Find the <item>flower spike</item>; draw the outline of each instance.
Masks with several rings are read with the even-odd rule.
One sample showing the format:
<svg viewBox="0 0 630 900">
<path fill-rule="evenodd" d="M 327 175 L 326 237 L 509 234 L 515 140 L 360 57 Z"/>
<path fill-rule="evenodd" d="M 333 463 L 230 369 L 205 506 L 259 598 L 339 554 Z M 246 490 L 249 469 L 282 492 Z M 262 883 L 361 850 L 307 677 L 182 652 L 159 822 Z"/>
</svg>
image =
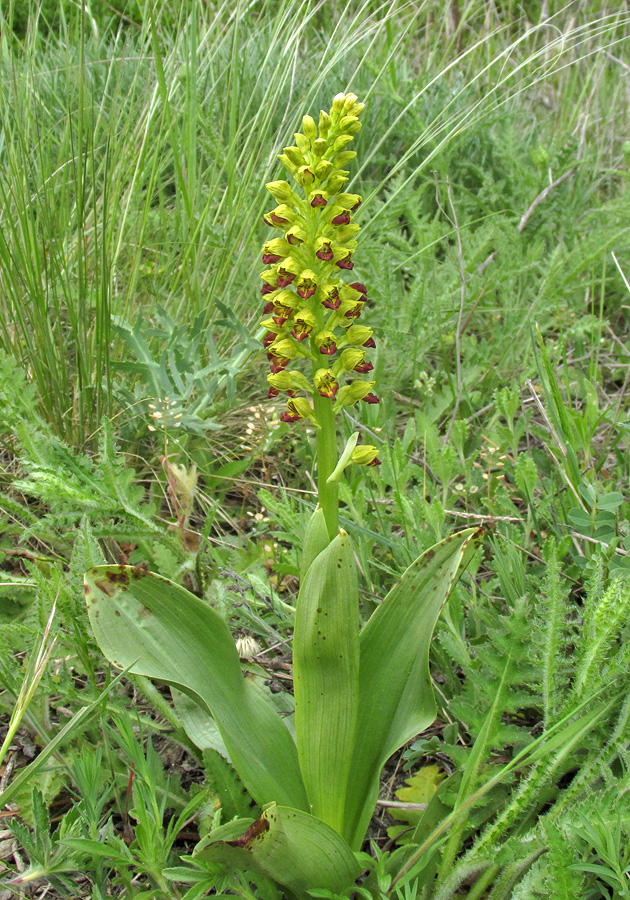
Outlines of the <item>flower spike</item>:
<svg viewBox="0 0 630 900">
<path fill-rule="evenodd" d="M 359 225 L 353 222 L 353 215 L 363 202 L 359 195 L 346 190 L 350 165 L 357 154 L 349 147 L 361 127 L 360 118 L 364 108 L 355 95 L 340 93 L 334 99 L 329 112 L 321 112 L 318 120 L 306 115 L 292 145 L 285 147 L 279 158 L 289 178 L 268 183 L 267 188 L 277 204 L 264 215 L 265 223 L 282 233 L 263 244 L 263 261 L 266 265 L 261 292 L 266 301 L 262 323 L 266 330 L 263 341 L 270 360 L 269 397 L 274 399 L 281 391 L 290 397 L 280 419 L 288 424 L 307 418 L 323 434 L 334 429 L 334 413 L 360 402 L 378 404 L 373 381 L 360 380 L 374 369 L 373 363 L 365 358 L 367 349 L 376 347 L 371 328 L 357 323 L 366 310 L 367 288 L 360 280 L 350 282 L 345 274 L 354 270 Z M 368 446 L 356 448 L 352 459 L 360 465 L 378 465 L 376 449 Z M 335 445 L 328 437 L 327 448 Z"/>
</svg>

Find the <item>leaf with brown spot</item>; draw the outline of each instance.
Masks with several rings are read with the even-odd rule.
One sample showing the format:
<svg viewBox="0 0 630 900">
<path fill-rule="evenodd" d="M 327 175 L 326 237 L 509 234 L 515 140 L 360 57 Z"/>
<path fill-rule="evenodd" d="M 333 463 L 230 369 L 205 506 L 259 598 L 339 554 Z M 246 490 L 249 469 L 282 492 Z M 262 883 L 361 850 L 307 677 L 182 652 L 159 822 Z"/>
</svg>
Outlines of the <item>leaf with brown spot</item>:
<svg viewBox="0 0 630 900">
<path fill-rule="evenodd" d="M 186 694 L 215 719 L 231 759 L 243 782 L 260 807 L 275 800 L 297 808 L 307 809 L 307 801 L 294 742 L 282 718 L 251 681 L 243 678 L 235 642 L 224 619 L 211 607 L 177 584 L 138 568 L 119 566 L 100 566 L 89 570 L 84 577 L 98 603 L 88 605 L 88 613 L 94 634 L 105 656 L 119 665 L 130 666 L 132 672 L 170 684 Z"/>
<path fill-rule="evenodd" d="M 349 846 L 331 827 L 305 812 L 271 804 L 239 839 L 226 839 L 227 830 L 231 829 L 232 823 L 209 834 L 195 848 L 195 857 L 206 862 L 221 863 L 237 870 L 258 872 L 268 876 L 288 890 L 300 900 L 309 900 L 308 890 L 326 890 L 338 895 L 352 886 L 361 870 Z"/>
</svg>

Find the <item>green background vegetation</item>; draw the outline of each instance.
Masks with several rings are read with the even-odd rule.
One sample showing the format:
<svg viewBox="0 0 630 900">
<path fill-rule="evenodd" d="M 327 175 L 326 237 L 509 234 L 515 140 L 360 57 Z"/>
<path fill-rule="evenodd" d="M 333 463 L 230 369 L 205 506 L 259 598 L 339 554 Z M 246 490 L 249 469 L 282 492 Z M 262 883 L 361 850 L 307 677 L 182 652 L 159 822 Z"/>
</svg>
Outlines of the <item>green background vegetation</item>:
<svg viewBox="0 0 630 900">
<path fill-rule="evenodd" d="M 0 723 L 7 723 L 55 598 L 57 643 L 14 746 L 16 770 L 45 747 L 80 708 L 97 703 L 61 742 L 58 754 L 12 797 L 21 814 L 1 820 L 5 884 L 21 874 L 24 895 L 50 884 L 59 896 L 202 897 L 213 891 L 276 898 L 277 887 L 182 863 L 198 836 L 250 808 L 233 771 L 219 753 L 195 751 L 164 693 L 138 677 L 115 684 L 91 634 L 83 605 L 83 571 L 103 561 L 143 565 L 193 590 L 224 615 L 236 636 L 252 635 L 261 649 L 290 640 L 301 544 L 313 504 L 312 433 L 277 421 L 282 405 L 266 401 L 266 361 L 259 342 L 261 244 L 267 238 L 265 182 L 281 175 L 276 157 L 306 114 L 328 107 L 335 92 L 350 89 L 367 105 L 350 189 L 364 196 L 355 272 L 369 289 L 380 407 L 361 407 L 343 426 L 382 448 L 379 470 L 350 468 L 341 487 L 342 523 L 355 541 L 366 616 L 417 554 L 456 529 L 483 521 L 489 536 L 446 607 L 431 651 L 439 720 L 387 767 L 382 800 L 428 804 L 426 810 L 379 807 L 366 848 L 376 860 L 364 886 L 376 897 L 557 898 L 627 897 L 630 848 L 628 729 L 630 568 L 629 431 L 630 191 L 628 12 L 622 3 L 396 2 L 117 3 L 13 3 L 3 0 L 0 62 Z M 393 884 L 399 861 L 532 740 L 566 716 L 575 724 L 571 739 L 481 793 L 417 867 Z M 260 675 L 290 687 L 285 643 L 251 663 Z"/>
</svg>

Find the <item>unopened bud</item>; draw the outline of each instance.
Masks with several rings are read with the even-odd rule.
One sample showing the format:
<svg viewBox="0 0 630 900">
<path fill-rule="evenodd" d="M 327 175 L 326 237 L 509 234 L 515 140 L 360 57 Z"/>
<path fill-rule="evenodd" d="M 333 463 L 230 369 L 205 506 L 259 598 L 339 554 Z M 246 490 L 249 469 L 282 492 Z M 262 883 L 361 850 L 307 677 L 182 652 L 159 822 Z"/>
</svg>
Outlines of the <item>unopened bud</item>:
<svg viewBox="0 0 630 900">
<path fill-rule="evenodd" d="M 357 154 L 355 151 L 344 151 L 339 153 L 335 156 L 334 165 L 338 168 L 345 168 L 345 166 L 356 158 Z"/>
<path fill-rule="evenodd" d="M 350 107 L 347 101 L 344 105 L 344 110 L 347 114 L 352 116 L 357 117 L 361 115 L 365 109 L 365 103 L 360 103 L 354 102 Z"/>
<path fill-rule="evenodd" d="M 303 155 L 299 148 L 295 146 L 284 147 L 284 153 L 293 164 L 298 167 L 302 166 L 306 163 Z"/>
<path fill-rule="evenodd" d="M 339 127 L 340 131 L 345 135 L 349 135 L 351 136 L 356 134 L 360 131 L 362 126 L 361 123 L 355 115 L 346 115 L 340 120 Z"/>
<path fill-rule="evenodd" d="M 317 138 L 317 127 L 315 122 L 313 118 L 309 115 L 305 115 L 302 120 L 302 130 L 305 136 L 311 141 L 315 141 Z"/>
<path fill-rule="evenodd" d="M 288 182 L 282 180 L 271 182 L 266 184 L 266 188 L 280 204 L 287 204 L 295 207 L 301 203 L 298 197 L 291 188 Z"/>
<path fill-rule="evenodd" d="M 338 172 L 331 175 L 326 182 L 326 188 L 330 194 L 335 194 L 345 185 L 348 179 L 346 172 Z"/>
<path fill-rule="evenodd" d="M 326 152 L 328 147 L 328 141 L 322 138 L 318 138 L 318 139 L 314 141 L 312 146 L 313 152 L 317 158 L 322 158 Z"/>
<path fill-rule="evenodd" d="M 311 142 L 304 134 L 300 133 L 295 133 L 294 135 L 296 144 L 302 154 L 306 159 L 306 157 L 310 151 L 311 146 Z"/>
<path fill-rule="evenodd" d="M 315 169 L 315 173 L 318 179 L 323 180 L 328 177 L 328 176 L 334 168 L 332 162 L 328 160 L 323 160 L 319 163 L 318 163 Z"/>
<path fill-rule="evenodd" d="M 349 111 L 356 105 L 358 98 L 356 94 L 352 93 L 345 94 L 345 99 L 343 109 L 344 113 L 349 114 Z"/>
<path fill-rule="evenodd" d="M 346 101 L 346 96 L 352 96 L 353 98 L 352 102 L 354 103 L 357 98 L 353 95 L 347 95 L 341 92 L 333 97 L 331 112 L 342 113 L 344 109 L 344 105 Z"/>
<path fill-rule="evenodd" d="M 334 140 L 332 148 L 333 152 L 337 153 L 345 149 L 348 144 L 352 142 L 353 138 L 352 134 L 341 134 Z"/>
<path fill-rule="evenodd" d="M 319 131 L 320 137 L 325 138 L 329 131 L 331 126 L 331 119 L 329 114 L 322 110 L 319 115 Z"/>
<path fill-rule="evenodd" d="M 298 167 L 284 152 L 278 156 L 278 160 L 282 163 L 283 167 L 294 177 L 298 169 Z"/>
</svg>

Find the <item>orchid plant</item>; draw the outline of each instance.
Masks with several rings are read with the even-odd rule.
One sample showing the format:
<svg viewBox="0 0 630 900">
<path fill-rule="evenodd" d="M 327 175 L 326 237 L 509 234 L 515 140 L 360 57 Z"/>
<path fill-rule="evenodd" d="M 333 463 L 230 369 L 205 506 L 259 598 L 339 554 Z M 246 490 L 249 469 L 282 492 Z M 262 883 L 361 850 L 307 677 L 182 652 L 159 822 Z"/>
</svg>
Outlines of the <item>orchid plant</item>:
<svg viewBox="0 0 630 900">
<path fill-rule="evenodd" d="M 358 402 L 378 403 L 374 381 L 361 378 L 373 370 L 365 351 L 375 346 L 372 329 L 358 322 L 366 307 L 367 290 L 361 282 L 343 280 L 353 269 L 359 227 L 351 219 L 362 198 L 344 191 L 349 173 L 346 167 L 356 154 L 347 148 L 360 129 L 364 106 L 354 94 L 338 94 L 329 112 L 320 112 L 318 125 L 306 115 L 295 143 L 279 157 L 295 186 L 279 180 L 266 185 L 277 203 L 264 220 L 283 234 L 263 244 L 264 343 L 270 363 L 269 398 L 287 393 L 283 422 L 311 421 L 316 433 L 318 504 L 308 525 L 303 551 L 293 639 L 294 715 L 282 718 L 270 694 L 249 671 L 243 672 L 233 637 L 222 617 L 207 603 L 158 575 L 130 566 L 99 566 L 85 573 L 86 598 L 92 627 L 104 655 L 116 666 L 172 685 L 176 710 L 191 739 L 201 747 L 215 746 L 229 759 L 262 813 L 258 819 L 238 819 L 213 829 L 196 848 L 195 860 L 269 875 L 291 895 L 307 898 L 309 890 L 341 892 L 351 887 L 362 867 L 356 860 L 377 801 L 381 769 L 392 754 L 433 722 L 436 710 L 429 672 L 429 645 L 437 618 L 457 578 L 477 547 L 480 531 L 471 528 L 448 538 L 426 552 L 408 568 L 362 628 L 356 567 L 350 535 L 339 529 L 338 483 L 347 464 L 378 465 L 377 448 L 358 444 L 355 433 L 340 454 L 336 418 L 342 410 Z"/>
</svg>

